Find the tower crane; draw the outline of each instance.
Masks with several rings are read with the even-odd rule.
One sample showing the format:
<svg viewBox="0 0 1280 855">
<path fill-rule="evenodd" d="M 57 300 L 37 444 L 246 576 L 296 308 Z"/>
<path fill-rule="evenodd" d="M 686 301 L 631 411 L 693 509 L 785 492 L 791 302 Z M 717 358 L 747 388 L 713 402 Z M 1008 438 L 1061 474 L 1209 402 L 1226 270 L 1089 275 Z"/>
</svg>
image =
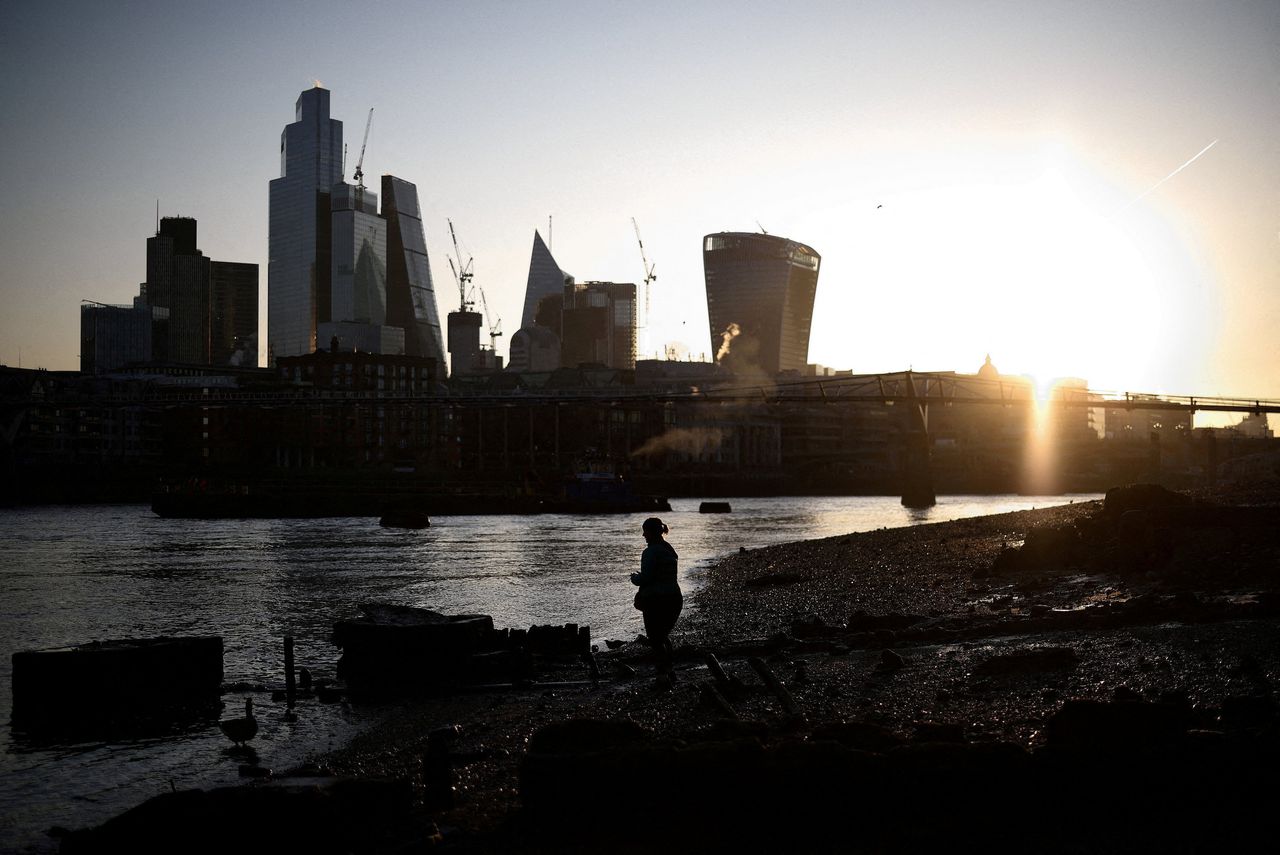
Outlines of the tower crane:
<svg viewBox="0 0 1280 855">
<path fill-rule="evenodd" d="M 643 328 L 647 339 L 650 311 L 650 287 L 652 282 L 656 280 L 656 275 L 654 271 L 657 264 L 648 263 L 636 218 L 632 217 L 632 221 L 641 255 L 645 275 L 643 280 L 644 288 L 644 309 Z M 647 346 L 647 340 L 644 345 Z"/>
<path fill-rule="evenodd" d="M 475 302 L 467 300 L 467 287 L 473 277 L 473 258 L 469 257 L 465 264 L 462 262 L 455 231 L 450 218 L 447 221 L 454 250 L 454 254 L 457 259 L 457 267 L 455 267 L 453 258 L 449 258 L 449 264 L 459 290 L 460 306 L 459 311 L 466 312 Z"/>
<path fill-rule="evenodd" d="M 491 352 L 496 353 L 496 339 L 504 334 L 501 329 L 501 319 L 494 319 L 490 313 L 487 306 L 487 300 L 482 286 L 477 285 L 481 298 L 482 305 L 487 325 L 490 339 L 490 348 Z"/>
<path fill-rule="evenodd" d="M 353 177 L 356 183 L 357 191 L 357 208 L 361 208 L 363 201 L 363 192 L 365 188 L 363 179 L 364 175 L 362 167 L 373 114 L 373 108 L 371 107 L 368 115 L 359 157 L 354 172 Z"/>
</svg>

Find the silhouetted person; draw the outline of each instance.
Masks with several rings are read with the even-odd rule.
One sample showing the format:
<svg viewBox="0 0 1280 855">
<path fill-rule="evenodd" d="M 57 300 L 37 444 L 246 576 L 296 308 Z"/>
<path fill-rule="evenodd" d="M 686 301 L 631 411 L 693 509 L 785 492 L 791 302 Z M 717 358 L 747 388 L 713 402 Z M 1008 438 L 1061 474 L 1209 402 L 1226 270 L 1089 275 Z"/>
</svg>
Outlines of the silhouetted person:
<svg viewBox="0 0 1280 855">
<path fill-rule="evenodd" d="M 646 633 L 657 658 L 657 669 L 660 680 L 669 680 L 672 664 L 672 647 L 669 636 L 682 609 L 683 599 L 677 576 L 677 553 L 663 537 L 669 530 L 658 517 L 644 520 L 642 531 L 648 545 L 642 553 L 640 572 L 631 574 L 631 582 L 639 587 L 634 602 L 635 607 L 642 611 Z"/>
</svg>

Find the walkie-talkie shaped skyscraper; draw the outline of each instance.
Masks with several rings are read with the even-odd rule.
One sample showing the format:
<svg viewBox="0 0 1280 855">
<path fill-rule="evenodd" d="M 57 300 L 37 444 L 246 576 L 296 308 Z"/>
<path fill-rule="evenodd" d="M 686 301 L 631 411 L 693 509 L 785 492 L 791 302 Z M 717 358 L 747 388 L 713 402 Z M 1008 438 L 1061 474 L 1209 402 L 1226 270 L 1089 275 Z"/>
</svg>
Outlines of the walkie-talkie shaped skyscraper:
<svg viewBox="0 0 1280 855">
<path fill-rule="evenodd" d="M 724 233 L 704 237 L 704 270 L 712 352 L 717 353 L 717 360 L 737 372 L 750 370 L 772 375 L 785 370 L 804 370 L 807 364 L 809 339 L 821 257 L 812 248 L 785 238 L 759 233 Z"/>
</svg>

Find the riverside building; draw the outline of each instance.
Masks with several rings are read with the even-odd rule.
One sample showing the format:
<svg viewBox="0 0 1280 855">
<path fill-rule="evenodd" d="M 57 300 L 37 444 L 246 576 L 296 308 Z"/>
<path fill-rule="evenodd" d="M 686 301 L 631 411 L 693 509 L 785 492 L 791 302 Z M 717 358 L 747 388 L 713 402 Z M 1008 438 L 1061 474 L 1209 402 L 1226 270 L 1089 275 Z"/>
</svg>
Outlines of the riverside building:
<svg viewBox="0 0 1280 855">
<path fill-rule="evenodd" d="M 736 372 L 759 371 L 770 376 L 789 369 L 803 372 L 806 368 L 813 309 L 821 258 L 810 246 L 768 234 L 722 232 L 704 237 L 704 271 L 712 351 L 718 353 L 717 361 Z"/>
</svg>

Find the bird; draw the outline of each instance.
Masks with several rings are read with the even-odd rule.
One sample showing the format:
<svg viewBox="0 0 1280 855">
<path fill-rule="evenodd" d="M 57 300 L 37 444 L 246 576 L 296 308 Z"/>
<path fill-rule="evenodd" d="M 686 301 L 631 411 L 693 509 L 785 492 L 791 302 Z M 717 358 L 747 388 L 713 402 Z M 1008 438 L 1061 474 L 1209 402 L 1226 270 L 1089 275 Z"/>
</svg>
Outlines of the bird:
<svg viewBox="0 0 1280 855">
<path fill-rule="evenodd" d="M 253 698 L 246 698 L 245 705 L 245 717 L 220 721 L 220 729 L 235 745 L 242 746 L 256 735 L 258 728 L 258 723 L 253 714 Z"/>
</svg>

